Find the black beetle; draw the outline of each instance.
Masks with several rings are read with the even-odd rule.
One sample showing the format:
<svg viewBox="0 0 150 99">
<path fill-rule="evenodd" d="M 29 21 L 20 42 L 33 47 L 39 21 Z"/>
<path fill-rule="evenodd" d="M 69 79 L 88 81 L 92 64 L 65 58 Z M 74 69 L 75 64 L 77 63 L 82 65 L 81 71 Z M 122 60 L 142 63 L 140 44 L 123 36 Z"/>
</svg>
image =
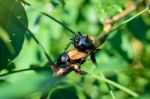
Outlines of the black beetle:
<svg viewBox="0 0 150 99">
<path fill-rule="evenodd" d="M 94 64 L 96 64 L 95 53 L 101 49 L 97 49 L 97 47 L 98 47 L 100 43 L 99 42 L 95 37 L 86 35 L 85 36 L 83 35 L 79 32 L 78 31 L 73 39 L 71 39 L 71 40 L 65 49 L 65 52 L 67 50 L 71 43 L 72 44 L 73 44 L 76 50 L 77 49 L 79 51 L 87 53 L 86 56 L 86 58 L 89 54 L 91 58 L 91 59 Z"/>
<path fill-rule="evenodd" d="M 79 74 L 86 74 L 86 72 L 81 70 L 80 68 L 81 64 L 83 64 L 86 60 L 86 59 L 90 54 L 91 59 L 94 64 L 96 64 L 95 53 L 100 49 L 96 49 L 98 45 L 98 42 L 94 37 L 86 35 L 87 36 L 83 36 L 79 31 L 76 36 L 71 41 L 67 46 L 65 49 L 65 51 L 61 54 L 59 56 L 57 60 L 56 67 L 55 65 L 53 69 L 57 75 L 62 75 L 71 71 L 74 71 Z M 73 44 L 75 48 L 76 49 L 71 50 L 67 50 L 70 45 L 71 44 Z"/>
</svg>

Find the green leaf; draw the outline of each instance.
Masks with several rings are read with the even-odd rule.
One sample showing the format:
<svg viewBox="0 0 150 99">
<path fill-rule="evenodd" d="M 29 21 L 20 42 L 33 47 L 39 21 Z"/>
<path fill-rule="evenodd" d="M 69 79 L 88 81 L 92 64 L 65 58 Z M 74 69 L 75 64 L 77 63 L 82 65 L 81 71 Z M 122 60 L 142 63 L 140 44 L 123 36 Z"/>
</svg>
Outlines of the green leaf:
<svg viewBox="0 0 150 99">
<path fill-rule="evenodd" d="M 28 24 L 28 21 L 27 16 L 23 7 L 20 3 L 15 0 L 0 0 L 0 13 L 1 11 L 0 18 L 0 29 L 1 27 L 0 36 L 0 70 L 1 70 L 12 60 L 18 55 L 22 47 L 22 46 L 24 39 L 24 34 L 26 31 L 26 29 L 20 25 L 20 22 L 26 26 L 27 28 Z M 2 36 L 2 35 L 6 35 L 4 36 L 8 38 L 7 39 L 3 39 Z"/>
<path fill-rule="evenodd" d="M 126 60 L 128 63 L 132 62 L 132 57 L 129 56 L 128 53 L 131 53 L 130 56 L 132 53 L 130 51 L 131 48 L 130 49 L 131 45 L 130 47 L 130 43 L 127 42 L 129 42 L 128 39 L 125 39 L 129 37 L 121 32 L 123 31 L 119 31 L 114 35 L 113 36 L 113 37 L 109 39 L 109 41 L 113 49 L 123 57 L 125 61 Z M 126 43 L 128 44 L 125 44 Z"/>
<path fill-rule="evenodd" d="M 60 77 L 52 76 L 51 76 L 48 74 L 46 74 L 50 72 L 47 69 L 45 76 L 37 75 L 38 74 L 31 75 L 31 73 L 21 73 L 17 75 L 13 76 L 15 77 L 15 83 L 7 85 L 9 84 L 6 83 L 5 85 L 6 80 L 5 82 L 3 81 L 4 84 L 1 84 L 0 82 L 1 86 L 0 87 L 1 87 L 0 94 L 0 99 L 20 99 L 27 97 L 28 97 L 28 95 L 33 93 L 36 92 L 45 92 L 45 90 L 51 90 L 54 86 L 57 83 L 55 82 L 59 82 L 61 79 Z M 10 80 L 9 79 L 10 83 L 14 82 L 14 81 L 10 81 Z M 2 83 L 2 80 L 1 81 Z M 20 98 L 21 97 L 23 98 Z"/>
<path fill-rule="evenodd" d="M 76 93 L 76 91 L 74 87 L 70 87 L 68 88 L 62 89 L 58 89 L 54 91 L 51 95 L 50 99 L 70 99 L 68 98 L 73 99 L 79 99 Z"/>
<path fill-rule="evenodd" d="M 63 0 L 51 0 L 51 3 L 55 6 L 59 6 L 60 4 L 60 3 L 64 6 L 65 5 L 65 1 Z"/>
<path fill-rule="evenodd" d="M 147 32 L 150 27 L 145 24 L 141 17 L 139 17 L 133 20 L 129 23 L 128 22 L 128 27 L 132 34 L 141 41 L 144 42 L 146 40 L 145 36 L 146 38 L 146 34 Z M 138 27 L 139 27 L 139 28 L 138 29 Z"/>
</svg>

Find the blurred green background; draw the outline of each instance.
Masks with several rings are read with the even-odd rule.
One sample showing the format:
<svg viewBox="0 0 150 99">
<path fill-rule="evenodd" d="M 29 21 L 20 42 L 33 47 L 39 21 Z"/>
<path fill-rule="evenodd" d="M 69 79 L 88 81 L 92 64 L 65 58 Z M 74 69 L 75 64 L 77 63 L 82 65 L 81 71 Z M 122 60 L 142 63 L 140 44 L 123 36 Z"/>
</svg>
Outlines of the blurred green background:
<svg viewBox="0 0 150 99">
<path fill-rule="evenodd" d="M 29 34 L 26 32 L 27 28 L 31 30 L 38 39 L 55 62 L 60 54 L 64 51 L 64 49 L 73 35 L 60 25 L 56 22 L 40 14 L 40 11 L 43 11 L 51 15 L 55 18 L 66 24 L 67 26 L 75 31 L 79 31 L 86 35 L 91 35 L 97 37 L 101 32 L 103 27 L 102 22 L 106 16 L 112 16 L 122 11 L 125 7 L 131 0 L 127 1 L 128 0 L 25 0 L 32 5 L 28 6 L 23 4 L 21 5 L 19 1 L 11 0 L 0 0 L 0 70 L 0 99 L 46 99 L 112 99 L 112 98 L 104 82 L 91 76 L 81 76 L 72 72 L 66 76 L 62 78 L 54 77 L 49 65 L 47 64 L 47 60 L 42 51 Z M 111 85 L 111 87 L 117 99 L 149 99 L 150 95 L 150 14 L 147 12 L 128 23 L 123 26 L 111 34 L 107 40 L 101 48 L 101 51 L 97 53 L 96 57 L 98 64 L 97 68 L 88 58 L 86 63 L 82 65 L 82 69 L 95 75 L 99 76 L 99 72 L 103 72 L 107 79 L 111 80 L 121 85 L 138 93 L 140 95 L 135 98 L 121 90 Z M 145 2 L 140 4 L 137 10 L 133 12 L 126 17 L 120 20 L 117 24 L 121 23 L 138 13 L 145 8 L 147 3 Z M 24 71 L 16 73 L 12 73 L 12 71 L 17 70 L 28 68 L 32 69 L 38 67 L 45 67 L 45 68 L 33 70 Z M 5 73 L 11 73 L 8 75 L 2 75 Z M 72 49 L 73 47 L 69 48 Z"/>
</svg>

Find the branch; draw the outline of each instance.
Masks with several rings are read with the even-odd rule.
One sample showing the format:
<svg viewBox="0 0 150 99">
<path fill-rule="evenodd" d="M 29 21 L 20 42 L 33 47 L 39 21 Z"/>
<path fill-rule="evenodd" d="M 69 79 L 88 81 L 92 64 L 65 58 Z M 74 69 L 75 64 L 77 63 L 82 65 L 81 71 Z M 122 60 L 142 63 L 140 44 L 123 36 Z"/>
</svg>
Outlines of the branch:
<svg viewBox="0 0 150 99">
<path fill-rule="evenodd" d="M 139 1 L 134 2 L 128 6 L 127 6 L 125 10 L 115 15 L 111 18 L 109 18 L 105 19 L 103 24 L 104 24 L 103 32 L 101 34 L 98 39 L 100 43 L 99 47 L 101 45 L 102 45 L 107 38 L 110 33 L 115 30 L 116 30 L 116 28 L 114 29 L 113 30 L 113 25 L 121 19 L 126 16 L 132 12 L 137 9 L 138 5 L 143 1 L 141 0 L 137 0 Z M 117 26 L 117 30 L 118 29 L 118 27 L 119 27 L 125 24 L 126 23 L 122 24 L 119 24 L 121 25 Z"/>
</svg>

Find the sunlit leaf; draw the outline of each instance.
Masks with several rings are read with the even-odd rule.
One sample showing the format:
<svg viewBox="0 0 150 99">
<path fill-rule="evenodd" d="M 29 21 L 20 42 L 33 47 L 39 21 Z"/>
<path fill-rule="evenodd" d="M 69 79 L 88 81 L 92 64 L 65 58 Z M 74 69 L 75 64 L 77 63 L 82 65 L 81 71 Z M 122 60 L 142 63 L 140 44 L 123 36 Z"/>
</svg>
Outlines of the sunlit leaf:
<svg viewBox="0 0 150 99">
<path fill-rule="evenodd" d="M 2 39 L 0 39 L 0 70 L 4 68 L 5 64 L 6 65 L 18 55 L 22 47 L 22 46 L 24 39 L 24 34 L 26 31 L 26 29 L 21 27 L 20 23 L 21 21 L 23 25 L 24 24 L 27 28 L 28 22 L 27 17 L 25 11 L 23 7 L 20 3 L 15 0 L 0 0 L 0 27 L 4 30 L 7 35 L 9 39 L 9 41 L 6 41 L 10 43 L 9 45 L 12 45 L 10 50 L 10 46 L 8 49 L 8 44 L 4 43 L 4 40 Z"/>
</svg>

